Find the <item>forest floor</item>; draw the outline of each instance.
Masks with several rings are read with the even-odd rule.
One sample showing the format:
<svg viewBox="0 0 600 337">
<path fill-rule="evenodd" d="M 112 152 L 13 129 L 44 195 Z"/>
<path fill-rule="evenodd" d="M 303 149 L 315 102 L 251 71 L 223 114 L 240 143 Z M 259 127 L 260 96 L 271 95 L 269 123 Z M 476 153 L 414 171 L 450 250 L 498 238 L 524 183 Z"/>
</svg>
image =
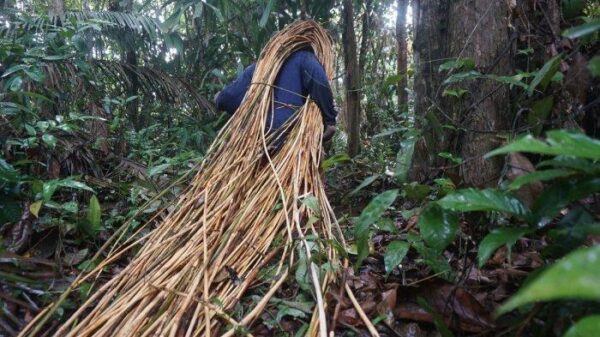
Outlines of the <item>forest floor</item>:
<svg viewBox="0 0 600 337">
<path fill-rule="evenodd" d="M 399 240 L 408 241 L 411 235 L 418 235 L 417 223 L 421 204 L 408 198 L 397 200 L 386 213 L 386 218 L 392 220 L 373 233 L 369 255 L 360 268 L 331 266 L 341 271 L 342 278 L 352 289 L 362 309 L 377 328 L 381 336 L 415 337 L 438 336 L 486 336 L 521 335 L 526 326 L 533 323 L 555 331 L 562 331 L 565 327 L 535 321 L 543 306 L 534 306 L 523 321 L 510 316 L 494 320 L 493 313 L 506 299 L 515 293 L 531 273 L 548 263 L 540 252 L 548 247 L 545 237 L 519 239 L 510 250 L 505 246 L 497 250 L 482 269 L 477 266 L 477 249 L 480 238 L 485 235 L 485 217 L 471 216 L 461 219 L 458 238 L 445 249 L 441 257 L 451 266 L 451 273 L 436 273 L 424 259 L 428 257 L 411 250 L 400 265 L 386 273 L 385 250 L 394 242 Z M 47 304 L 57 299 L 62 292 L 89 263 L 89 259 L 110 236 L 109 231 L 100 231 L 95 241 L 73 238 L 65 239 L 59 232 L 59 227 L 51 227 L 47 230 L 32 232 L 31 228 L 39 220 L 26 211 L 21 220 L 12 227 L 6 227 L 1 235 L 7 239 L 6 246 L 21 247 L 14 253 L 4 251 L 0 257 L 0 298 L 6 305 L 0 318 L 0 336 L 13 336 Z M 303 286 L 304 278 L 296 269 L 296 273 L 286 283 L 270 302 L 260 319 L 247 329 L 255 336 L 300 336 L 307 326 L 313 305 L 310 287 Z M 366 173 L 354 168 L 340 170 L 334 169 L 327 174 L 327 190 L 343 230 L 352 239 L 352 217 L 358 215 L 374 195 L 390 187 L 385 179 L 379 180 L 352 196 L 348 196 L 366 177 Z M 334 285 L 327 292 L 329 321 L 339 336 L 358 336 L 369 335 L 367 329 L 346 293 Z M 50 331 L 56 327 L 87 297 L 92 284 L 86 283 L 63 304 L 50 324 Z M 241 317 L 267 289 L 271 281 L 267 271 L 233 311 L 232 317 Z M 97 283 L 102 283 L 121 270 L 132 259 L 131 255 L 111 266 Z M 112 207 L 117 213 L 125 213 L 124 205 L 117 202 L 103 207 Z M 600 243 L 600 238 L 590 236 L 588 244 Z M 350 246 L 348 258 L 353 262 L 355 253 Z M 232 278 L 238 277 L 233 270 Z"/>
</svg>

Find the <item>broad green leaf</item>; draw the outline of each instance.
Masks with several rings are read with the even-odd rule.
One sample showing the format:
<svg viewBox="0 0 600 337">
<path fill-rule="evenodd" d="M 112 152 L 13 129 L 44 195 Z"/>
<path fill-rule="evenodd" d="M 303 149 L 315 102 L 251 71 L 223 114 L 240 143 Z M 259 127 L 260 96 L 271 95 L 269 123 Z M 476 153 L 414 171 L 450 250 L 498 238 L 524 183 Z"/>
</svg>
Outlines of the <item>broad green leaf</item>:
<svg viewBox="0 0 600 337">
<path fill-rule="evenodd" d="M 15 168 L 3 159 L 0 158 L 0 183 L 14 183 L 19 181 L 20 180 L 19 173 L 14 169 Z"/>
<path fill-rule="evenodd" d="M 62 209 L 66 211 L 74 214 L 78 212 L 79 210 L 79 204 L 75 201 L 72 201 L 64 203 L 61 206 Z"/>
<path fill-rule="evenodd" d="M 520 216 L 525 216 L 529 214 L 529 210 L 519 199 L 512 195 L 496 189 L 489 189 L 481 190 L 470 188 L 456 191 L 456 192 L 449 194 L 437 202 L 441 206 L 448 209 L 465 212 L 476 211 L 494 211 L 505 212 Z"/>
<path fill-rule="evenodd" d="M 600 331 L 600 315 L 593 315 L 582 318 L 575 325 L 571 326 L 563 336 L 564 337 L 589 337 L 596 336 Z"/>
<path fill-rule="evenodd" d="M 589 160 L 588 159 L 572 157 L 562 156 L 557 156 L 552 159 L 540 162 L 537 166 L 537 168 L 550 167 L 571 169 L 574 170 L 589 174 L 595 174 L 600 173 L 600 165 L 596 165 Z"/>
<path fill-rule="evenodd" d="M 585 8 L 586 4 L 589 1 L 585 0 L 562 0 L 562 13 L 565 18 L 573 18 L 579 16 L 584 8 Z"/>
<path fill-rule="evenodd" d="M 92 195 L 90 199 L 86 219 L 87 225 L 83 227 L 86 234 L 92 236 L 96 234 L 101 228 L 101 207 L 99 202 L 96 196 Z"/>
<path fill-rule="evenodd" d="M 499 308 L 498 313 L 503 314 L 523 305 L 535 302 L 561 300 L 585 300 L 596 301 L 600 300 L 600 256 L 600 244 L 592 247 L 582 248 L 570 254 L 545 270 L 538 276 L 528 284 L 522 288 L 504 304 Z"/>
<path fill-rule="evenodd" d="M 543 124 L 547 119 L 554 105 L 554 100 L 553 96 L 548 96 L 544 98 L 533 103 L 531 110 L 528 116 L 528 121 L 529 125 L 533 126 L 533 132 L 535 135 L 539 135 L 543 128 Z"/>
<path fill-rule="evenodd" d="M 440 274 L 440 277 L 444 279 L 449 281 L 453 281 L 455 274 L 452 269 L 446 258 L 436 250 L 428 247 L 421 241 L 417 240 L 413 240 L 409 236 L 408 240 L 412 242 L 412 246 L 418 253 L 423 260 L 436 274 Z"/>
<path fill-rule="evenodd" d="M 355 195 L 360 191 L 371 184 L 375 181 L 381 176 L 379 175 L 375 175 L 368 177 L 357 187 L 348 194 L 348 196 L 353 196 Z"/>
<path fill-rule="evenodd" d="M 311 195 L 307 196 L 302 199 L 302 204 L 307 206 L 310 209 L 317 215 L 321 215 L 321 211 L 318 200 L 317 198 Z"/>
<path fill-rule="evenodd" d="M 398 195 L 398 190 L 389 190 L 378 195 L 364 208 L 361 214 L 356 221 L 354 228 L 354 235 L 356 242 L 358 256 L 357 258 L 356 267 L 359 267 L 364 259 L 368 256 L 369 250 L 369 245 L 370 233 L 369 226 L 377 221 L 381 216 L 394 202 Z"/>
<path fill-rule="evenodd" d="M 450 84 L 464 81 L 479 78 L 483 75 L 479 72 L 474 70 L 470 70 L 470 71 L 463 72 L 451 75 L 442 83 L 445 84 Z"/>
<path fill-rule="evenodd" d="M 584 134 L 563 130 L 555 130 L 547 132 L 547 137 L 545 141 L 536 138 L 531 135 L 527 135 L 507 145 L 493 151 L 487 154 L 486 158 L 497 155 L 515 152 L 522 152 L 535 153 L 549 155 L 560 155 L 586 158 L 596 160 L 600 159 L 600 140 L 590 138 Z"/>
<path fill-rule="evenodd" d="M 165 163 L 167 164 L 163 164 L 159 165 L 149 168 L 147 173 L 149 177 L 153 177 L 154 176 L 162 173 L 167 169 L 172 166 L 170 163 Z"/>
<path fill-rule="evenodd" d="M 600 192 L 600 177 L 596 178 L 592 178 L 574 179 L 570 179 L 566 181 L 558 181 L 548 188 L 544 190 L 542 194 L 537 198 L 532 209 L 534 219 L 537 223 L 538 227 L 542 227 L 551 221 L 561 209 L 567 206 L 571 203 L 595 193 Z"/>
<path fill-rule="evenodd" d="M 268 0 L 268 1 L 267 5 L 266 5 L 261 18 L 259 22 L 259 26 L 262 28 L 264 28 L 266 26 L 269 16 L 272 11 L 275 1 L 273 0 Z"/>
<path fill-rule="evenodd" d="M 58 186 L 64 187 L 75 188 L 73 189 L 85 190 L 94 193 L 94 190 L 90 187 L 88 186 L 84 183 L 71 179 L 67 179 L 63 180 L 59 180 L 58 182 Z"/>
<path fill-rule="evenodd" d="M 582 37 L 600 30 L 600 19 L 596 19 L 592 21 L 575 27 L 573 27 L 563 31 L 562 35 L 567 38 L 574 39 Z"/>
<path fill-rule="evenodd" d="M 37 219 L 39 216 L 39 212 L 43 204 L 43 201 L 41 200 L 39 201 L 37 201 L 31 204 L 29 210 L 30 208 L 30 213 L 34 215 Z"/>
<path fill-rule="evenodd" d="M 407 197 L 416 201 L 420 202 L 424 200 L 428 196 L 431 191 L 431 186 L 424 184 L 420 184 L 416 182 L 412 182 L 408 184 L 405 184 L 403 189 L 406 196 Z"/>
<path fill-rule="evenodd" d="M 410 246 L 407 242 L 401 241 L 392 241 L 387 247 L 384 257 L 384 263 L 386 274 L 387 275 L 396 267 L 399 265 L 408 252 Z"/>
<path fill-rule="evenodd" d="M 557 178 L 566 177 L 575 173 L 569 170 L 561 169 L 550 169 L 548 170 L 537 171 L 518 177 L 509 185 L 509 189 L 515 190 L 518 189 L 524 185 L 534 182 L 541 181 L 545 181 L 552 180 Z"/>
<path fill-rule="evenodd" d="M 410 168 L 414 151 L 415 146 L 417 137 L 413 134 L 414 135 L 410 135 L 400 143 L 401 147 L 396 156 L 396 168 L 394 174 L 396 178 L 397 182 L 402 183 L 407 181 L 408 175 Z"/>
<path fill-rule="evenodd" d="M 542 90 L 545 90 L 547 86 L 550 82 L 557 71 L 558 71 L 562 56 L 563 55 L 557 55 L 545 63 L 543 67 L 537 73 L 531 83 L 529 89 L 529 95 L 531 96 L 537 87 L 541 86 Z"/>
<path fill-rule="evenodd" d="M 45 202 L 50 201 L 53 195 L 59 186 L 59 181 L 57 180 L 49 180 L 51 181 L 44 182 L 42 190 L 42 197 Z"/>
<path fill-rule="evenodd" d="M 49 134 L 43 134 L 42 137 L 43 142 L 48 145 L 53 150 L 56 145 L 57 140 L 56 139 L 53 135 Z"/>
<path fill-rule="evenodd" d="M 428 246 L 433 248 L 440 252 L 444 250 L 454 239 L 459 226 L 457 215 L 433 203 L 431 206 L 425 209 L 419 218 L 418 225 L 422 237 Z"/>
<path fill-rule="evenodd" d="M 478 263 L 480 268 L 484 265 L 493 253 L 502 246 L 506 245 L 510 247 L 519 239 L 531 231 L 526 228 L 505 228 L 497 228 L 492 230 L 480 243 L 478 253 Z"/>
<path fill-rule="evenodd" d="M 350 162 L 351 158 L 346 154 L 337 154 L 325 160 L 321 163 L 321 169 L 326 170 L 332 167 L 333 167 L 339 163 Z"/>
<path fill-rule="evenodd" d="M 438 72 L 441 72 L 449 70 L 460 69 L 462 68 L 468 70 L 474 69 L 476 65 L 474 60 L 469 58 L 458 58 L 460 59 L 451 60 L 444 63 L 439 66 Z"/>
</svg>

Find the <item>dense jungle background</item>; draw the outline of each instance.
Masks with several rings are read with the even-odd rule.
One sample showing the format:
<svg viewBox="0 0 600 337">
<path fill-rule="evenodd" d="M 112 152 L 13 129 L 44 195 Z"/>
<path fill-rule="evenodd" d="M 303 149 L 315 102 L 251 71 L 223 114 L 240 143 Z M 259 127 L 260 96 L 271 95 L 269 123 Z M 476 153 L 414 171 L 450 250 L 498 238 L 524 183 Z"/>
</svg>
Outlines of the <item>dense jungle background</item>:
<svg viewBox="0 0 600 337">
<path fill-rule="evenodd" d="M 196 171 L 214 138 L 230 116 L 215 110 L 212 97 L 256 58 L 273 33 L 298 19 L 311 18 L 326 26 L 336 43 L 335 76 L 331 81 L 339 113 L 337 134 L 326 147 L 322 167 L 328 193 L 349 245 L 338 249 L 351 260 L 353 266 L 323 265 L 340 271 L 357 296 L 358 302 L 381 336 L 599 336 L 600 323 L 600 0 L 320 0 L 0 0 L 0 336 L 14 336 L 46 305 L 58 299 L 75 277 L 101 261 L 100 247 L 118 230 L 127 237 L 145 222 L 159 223 Z M 291 279 L 274 297 L 259 320 L 238 334 L 260 336 L 303 336 L 314 305 L 308 284 L 306 256 L 301 256 Z M 370 335 L 349 299 L 334 287 L 326 296 L 333 305 L 328 318 L 339 336 Z M 48 324 L 58 326 L 98 285 L 87 281 L 62 301 Z M 229 316 L 242 318 L 273 278 L 267 272 Z M 117 273 L 121 267 L 117 265 L 107 273 Z M 242 277 L 228 270 L 230 278 Z"/>
</svg>

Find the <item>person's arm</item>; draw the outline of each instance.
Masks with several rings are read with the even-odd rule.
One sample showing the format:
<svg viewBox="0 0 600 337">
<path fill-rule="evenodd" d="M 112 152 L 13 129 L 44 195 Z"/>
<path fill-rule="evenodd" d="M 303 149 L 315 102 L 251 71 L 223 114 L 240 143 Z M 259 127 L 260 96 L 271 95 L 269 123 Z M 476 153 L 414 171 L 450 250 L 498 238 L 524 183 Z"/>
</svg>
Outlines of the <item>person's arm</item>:
<svg viewBox="0 0 600 337">
<path fill-rule="evenodd" d="M 326 129 L 336 124 L 337 111 L 335 109 L 333 99 L 333 94 L 325 70 L 313 53 L 307 55 L 303 62 L 302 73 L 303 86 L 310 97 L 317 105 L 320 109 L 324 124 Z"/>
<path fill-rule="evenodd" d="M 215 103 L 218 110 L 224 110 L 231 114 L 235 112 L 241 104 L 244 97 L 250 85 L 255 68 L 255 64 L 252 64 L 244 70 L 244 72 L 233 82 L 228 85 L 220 92 L 215 96 Z"/>
</svg>

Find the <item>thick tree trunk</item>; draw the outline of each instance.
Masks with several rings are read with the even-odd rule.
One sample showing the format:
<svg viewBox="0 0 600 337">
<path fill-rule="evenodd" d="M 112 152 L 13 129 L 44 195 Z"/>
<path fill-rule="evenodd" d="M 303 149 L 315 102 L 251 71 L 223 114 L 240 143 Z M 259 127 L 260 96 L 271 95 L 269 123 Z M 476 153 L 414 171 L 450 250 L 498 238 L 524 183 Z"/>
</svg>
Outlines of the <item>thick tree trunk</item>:
<svg viewBox="0 0 600 337">
<path fill-rule="evenodd" d="M 439 65 L 451 59 L 473 60 L 477 71 L 486 74 L 506 75 L 511 73 L 510 53 L 511 43 L 508 18 L 510 10 L 506 1 L 470 0 L 459 0 L 451 2 L 434 0 L 420 0 L 415 51 L 418 72 L 415 85 L 417 100 L 416 112 L 423 135 L 417 145 L 411 175 L 420 180 L 426 180 L 434 177 L 454 164 L 439 157 L 439 152 L 449 152 L 464 159 L 458 170 L 465 184 L 479 187 L 495 185 L 503 168 L 503 158 L 484 159 L 483 155 L 500 145 L 501 141 L 500 133 L 505 132 L 510 124 L 511 111 L 508 87 L 497 82 L 481 79 L 459 82 L 451 88 L 468 90 L 462 97 L 443 97 L 443 92 L 448 87 L 441 83 L 447 76 L 464 70 L 453 70 L 449 72 L 438 72 Z"/>
<path fill-rule="evenodd" d="M 366 63 L 370 40 L 371 22 L 372 0 L 366 0 L 365 4 L 365 8 L 364 12 L 362 16 L 361 39 L 358 64 L 359 64 L 360 76 L 361 81 L 365 79 L 364 75 L 366 72 Z"/>
<path fill-rule="evenodd" d="M 397 59 L 397 73 L 400 77 L 397 89 L 398 104 L 399 108 L 399 114 L 407 110 L 408 96 L 406 90 L 408 84 L 407 65 L 407 57 L 408 53 L 407 48 L 406 19 L 406 15 L 408 4 L 408 0 L 397 0 L 396 32 L 397 52 L 398 52 Z"/>
<path fill-rule="evenodd" d="M 448 54 L 447 48 L 449 43 L 447 15 L 449 6 L 446 0 L 416 0 L 413 7 L 415 27 L 414 54 L 413 55 L 416 69 L 414 81 L 415 99 L 415 118 L 417 128 L 421 130 L 422 136 L 416 144 L 409 177 L 413 180 L 425 181 L 439 172 L 434 168 L 443 165 L 442 158 L 438 157 L 438 153 L 447 151 L 450 144 L 449 140 L 439 118 L 434 104 L 439 98 L 436 92 L 440 86 L 443 79 L 438 71 L 439 65 L 443 63 Z"/>
<path fill-rule="evenodd" d="M 344 27 L 343 36 L 344 61 L 345 65 L 346 112 L 347 120 L 348 144 L 348 154 L 353 157 L 360 153 L 360 124 L 361 120 L 360 109 L 360 97 L 359 93 L 360 79 L 360 74 L 357 62 L 357 51 L 355 31 L 353 26 L 354 18 L 352 0 L 344 0 L 343 17 L 343 23 Z"/>
<path fill-rule="evenodd" d="M 464 159 L 464 163 L 460 168 L 461 179 L 468 185 L 483 187 L 497 185 L 504 163 L 502 155 L 484 160 L 484 155 L 502 144 L 502 139 L 499 134 L 510 128 L 511 112 L 509 89 L 507 85 L 488 80 L 478 80 L 465 83 L 465 89 L 469 91 L 468 95 L 457 104 L 446 104 L 454 108 L 452 115 L 457 116 L 459 125 L 464 127 L 458 139 L 460 146 L 459 155 Z M 450 13 L 449 30 L 453 40 L 450 53 L 452 57 L 464 59 L 473 59 L 477 70 L 483 73 L 502 75 L 512 74 L 510 55 L 511 43 L 508 18 L 510 11 L 506 1 L 493 1 L 481 0 L 475 1 L 463 0 L 454 2 Z"/>
</svg>

